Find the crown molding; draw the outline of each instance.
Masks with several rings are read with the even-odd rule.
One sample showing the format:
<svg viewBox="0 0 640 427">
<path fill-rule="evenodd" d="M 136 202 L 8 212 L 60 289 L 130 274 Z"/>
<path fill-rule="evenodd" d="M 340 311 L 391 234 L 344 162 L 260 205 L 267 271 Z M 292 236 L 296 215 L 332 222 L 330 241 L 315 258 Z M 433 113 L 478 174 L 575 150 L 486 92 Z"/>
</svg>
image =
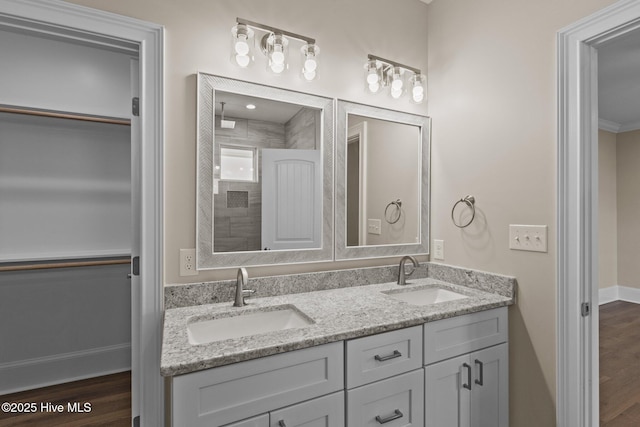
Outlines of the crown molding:
<svg viewBox="0 0 640 427">
<path fill-rule="evenodd" d="M 599 119 L 598 124 L 599 129 L 602 130 L 614 133 L 619 133 L 621 130 L 621 126 L 619 123 L 611 121 L 604 119 Z"/>
</svg>

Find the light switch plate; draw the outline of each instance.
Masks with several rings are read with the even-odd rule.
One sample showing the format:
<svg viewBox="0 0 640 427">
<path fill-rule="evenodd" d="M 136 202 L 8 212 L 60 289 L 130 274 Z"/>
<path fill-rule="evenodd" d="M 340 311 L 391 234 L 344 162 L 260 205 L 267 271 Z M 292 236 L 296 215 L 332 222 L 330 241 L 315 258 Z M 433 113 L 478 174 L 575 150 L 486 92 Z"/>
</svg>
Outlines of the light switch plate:
<svg viewBox="0 0 640 427">
<path fill-rule="evenodd" d="M 511 224 L 509 227 L 509 248 L 515 250 L 542 252 L 547 252 L 547 225 L 515 225 Z"/>
<path fill-rule="evenodd" d="M 433 244 L 433 258 L 436 260 L 444 260 L 444 242 L 445 241 L 441 240 L 434 239 Z"/>
<path fill-rule="evenodd" d="M 379 219 L 368 219 L 367 224 L 367 230 L 368 234 L 382 235 L 381 234 L 381 220 Z"/>
</svg>

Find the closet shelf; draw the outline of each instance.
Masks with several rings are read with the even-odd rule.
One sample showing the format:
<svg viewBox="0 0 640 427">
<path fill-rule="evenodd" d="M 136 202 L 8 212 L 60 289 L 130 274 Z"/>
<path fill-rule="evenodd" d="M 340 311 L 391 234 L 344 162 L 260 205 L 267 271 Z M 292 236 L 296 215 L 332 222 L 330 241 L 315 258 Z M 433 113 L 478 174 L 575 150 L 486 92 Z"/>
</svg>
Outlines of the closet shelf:
<svg viewBox="0 0 640 427">
<path fill-rule="evenodd" d="M 131 120 L 119 118 L 93 115 L 82 115 L 84 114 L 66 112 L 49 110 L 27 108 L 8 105 L 0 105 L 0 112 L 6 113 L 27 115 L 75 120 L 120 125 L 127 126 L 131 126 Z"/>
<path fill-rule="evenodd" d="M 61 260 L 53 262 L 23 264 L 5 265 L 0 264 L 0 272 L 13 271 L 22 271 L 46 269 L 65 268 L 85 267 L 130 264 L 131 262 L 130 256 L 126 258 L 110 259 L 81 260 L 83 261 Z"/>
</svg>

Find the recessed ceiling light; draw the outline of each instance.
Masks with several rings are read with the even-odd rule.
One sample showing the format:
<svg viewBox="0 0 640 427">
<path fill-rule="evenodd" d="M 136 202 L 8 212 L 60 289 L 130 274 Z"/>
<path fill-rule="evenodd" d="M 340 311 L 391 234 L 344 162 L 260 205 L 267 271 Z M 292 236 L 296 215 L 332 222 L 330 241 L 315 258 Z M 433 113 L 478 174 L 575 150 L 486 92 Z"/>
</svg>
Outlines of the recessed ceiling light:
<svg viewBox="0 0 640 427">
<path fill-rule="evenodd" d="M 247 109 L 252 110 L 256 109 L 256 106 L 253 104 L 247 104 L 246 107 Z"/>
</svg>

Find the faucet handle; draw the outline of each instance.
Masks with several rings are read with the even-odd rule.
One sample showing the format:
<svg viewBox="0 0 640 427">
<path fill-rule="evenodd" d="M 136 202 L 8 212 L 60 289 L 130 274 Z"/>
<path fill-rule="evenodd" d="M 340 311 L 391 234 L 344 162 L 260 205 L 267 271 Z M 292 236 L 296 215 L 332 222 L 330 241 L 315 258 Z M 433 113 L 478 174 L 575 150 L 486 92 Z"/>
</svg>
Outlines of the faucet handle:
<svg viewBox="0 0 640 427">
<path fill-rule="evenodd" d="M 242 291 L 243 303 L 246 304 L 246 298 L 249 298 L 253 296 L 256 292 L 256 290 L 248 289 L 243 289 Z"/>
</svg>

